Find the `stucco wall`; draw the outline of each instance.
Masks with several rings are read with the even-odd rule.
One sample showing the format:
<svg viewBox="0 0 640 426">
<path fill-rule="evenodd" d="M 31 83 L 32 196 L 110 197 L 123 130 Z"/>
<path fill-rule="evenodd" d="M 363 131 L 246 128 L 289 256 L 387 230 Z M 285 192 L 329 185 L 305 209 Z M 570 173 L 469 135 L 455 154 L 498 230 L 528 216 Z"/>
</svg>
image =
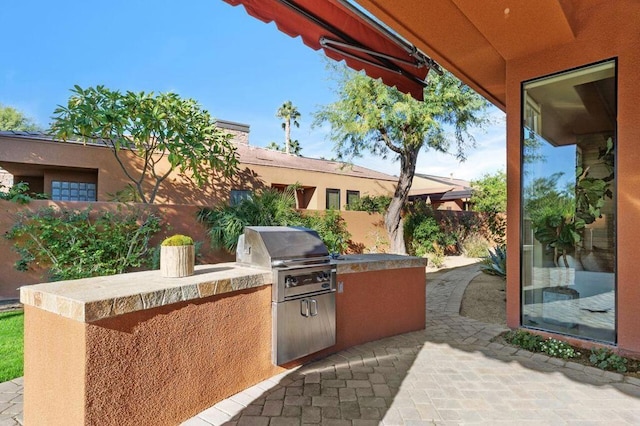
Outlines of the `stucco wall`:
<svg viewBox="0 0 640 426">
<path fill-rule="evenodd" d="M 210 246 L 210 240 L 206 235 L 207 229 L 195 220 L 198 206 L 176 205 L 152 205 L 147 207 L 157 210 L 163 216 L 163 223 L 169 225 L 151 241 L 151 245 L 158 245 L 166 236 L 178 233 L 191 235 L 195 241 L 202 242 L 199 253 L 198 263 L 205 264 L 210 264 L 235 260 L 235 253 L 229 253 L 223 250 L 213 250 Z M 385 252 L 389 247 L 387 234 L 384 228 L 382 215 L 356 211 L 344 211 L 340 213 L 346 222 L 348 230 L 352 234 L 353 249 L 360 252 Z M 20 258 L 13 248 L 13 242 L 4 238 L 0 238 L 0 252 L 4 254 L 0 259 L 0 299 L 16 299 L 19 295 L 18 290 L 20 286 L 38 283 L 47 281 L 46 270 L 36 267 L 27 272 L 22 272 L 15 269 L 14 264 Z M 0 235 L 4 235 L 13 225 L 16 219 L 16 214 L 24 209 L 34 211 L 43 207 L 53 205 L 71 209 L 83 209 L 89 207 L 96 211 L 101 209 L 116 210 L 119 205 L 115 203 L 105 203 L 55 202 L 43 200 L 37 200 L 25 205 L 0 200 Z"/>
<path fill-rule="evenodd" d="M 271 364 L 271 285 L 121 315 L 87 324 L 27 306 L 25 330 L 25 424 L 67 425 L 78 424 L 122 425 L 176 425 L 220 400 L 284 370 Z M 343 290 L 336 294 L 337 345 L 292 363 L 289 367 L 368 341 L 425 328 L 425 269 L 418 267 L 338 274 Z"/>
<path fill-rule="evenodd" d="M 25 306 L 24 343 L 24 362 L 25 368 L 24 385 L 26 390 L 24 394 L 24 425 L 84 425 L 85 410 L 84 397 L 85 393 L 86 325 L 30 306 Z"/>
<path fill-rule="evenodd" d="M 640 355 L 640 330 L 637 326 L 637 307 L 640 303 L 640 288 L 637 284 L 638 263 L 635 257 L 637 242 L 640 238 L 640 203 L 638 199 L 640 152 L 637 145 L 640 138 L 640 127 L 637 122 L 640 115 L 638 72 L 640 68 L 640 33 L 639 29 L 640 10 L 636 1 L 601 2 L 571 18 L 576 38 L 575 42 L 507 62 L 507 149 L 508 201 L 508 268 L 507 293 L 507 322 L 510 327 L 517 327 L 520 323 L 520 263 L 519 259 L 520 233 L 519 228 L 520 206 L 520 154 L 521 82 L 531 79 L 612 58 L 618 58 L 618 85 L 617 172 L 617 279 L 618 346 L 621 353 Z"/>
</svg>

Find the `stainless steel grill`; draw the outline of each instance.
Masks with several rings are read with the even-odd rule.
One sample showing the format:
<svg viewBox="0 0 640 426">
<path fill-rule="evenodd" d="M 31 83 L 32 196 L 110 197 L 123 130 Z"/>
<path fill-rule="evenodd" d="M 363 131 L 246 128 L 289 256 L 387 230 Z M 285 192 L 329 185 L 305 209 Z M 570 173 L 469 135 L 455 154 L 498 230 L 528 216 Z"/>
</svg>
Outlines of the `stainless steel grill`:
<svg viewBox="0 0 640 426">
<path fill-rule="evenodd" d="M 257 226 L 245 228 L 244 233 L 239 239 L 236 254 L 236 262 L 244 265 L 271 269 L 273 273 L 272 302 L 273 362 L 279 365 L 334 345 L 336 341 L 335 314 L 335 266 L 331 265 L 328 250 L 315 231 L 307 228 L 297 227 Z"/>
</svg>

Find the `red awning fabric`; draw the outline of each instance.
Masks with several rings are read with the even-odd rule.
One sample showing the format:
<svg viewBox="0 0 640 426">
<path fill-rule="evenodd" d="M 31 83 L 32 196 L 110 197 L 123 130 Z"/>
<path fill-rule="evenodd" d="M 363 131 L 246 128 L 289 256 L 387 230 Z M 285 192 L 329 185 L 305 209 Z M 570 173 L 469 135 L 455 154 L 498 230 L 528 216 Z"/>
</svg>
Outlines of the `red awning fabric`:
<svg viewBox="0 0 640 426">
<path fill-rule="evenodd" d="M 327 56 L 337 61 L 344 60 L 349 67 L 358 70 L 363 70 L 372 78 L 381 79 L 385 84 L 395 87 L 419 100 L 423 100 L 423 90 L 429 67 L 433 62 L 423 54 L 407 45 L 403 46 L 365 19 L 351 7 L 347 7 L 339 0 L 223 0 L 234 6 L 243 5 L 248 14 L 264 22 L 275 22 L 279 30 L 292 37 L 300 36 L 305 44 L 315 50 L 323 48 Z"/>
</svg>

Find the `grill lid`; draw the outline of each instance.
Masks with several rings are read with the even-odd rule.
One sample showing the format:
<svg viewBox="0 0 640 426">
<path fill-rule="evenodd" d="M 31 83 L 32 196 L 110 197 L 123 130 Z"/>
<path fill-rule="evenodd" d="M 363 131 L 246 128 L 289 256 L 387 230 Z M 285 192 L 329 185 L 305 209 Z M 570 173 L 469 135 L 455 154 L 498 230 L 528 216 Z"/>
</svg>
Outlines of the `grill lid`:
<svg viewBox="0 0 640 426">
<path fill-rule="evenodd" d="M 327 248 L 315 230 L 302 227 L 270 226 L 249 226 L 244 228 L 244 234 L 239 238 L 236 254 L 236 262 L 269 268 L 283 264 L 288 261 L 314 261 L 323 262 L 328 261 L 328 252 Z"/>
</svg>

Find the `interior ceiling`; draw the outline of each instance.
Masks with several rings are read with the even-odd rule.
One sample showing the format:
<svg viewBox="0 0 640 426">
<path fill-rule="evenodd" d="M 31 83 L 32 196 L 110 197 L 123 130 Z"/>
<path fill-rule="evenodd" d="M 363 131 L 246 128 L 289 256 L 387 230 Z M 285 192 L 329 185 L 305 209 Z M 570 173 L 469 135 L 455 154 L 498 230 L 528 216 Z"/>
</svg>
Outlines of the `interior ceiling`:
<svg viewBox="0 0 640 426">
<path fill-rule="evenodd" d="M 616 120 L 615 99 L 615 78 L 612 76 L 596 80 L 584 81 L 561 81 L 532 88 L 526 90 L 530 97 L 542 107 L 542 135 L 560 145 L 575 143 L 575 136 L 595 134 L 611 134 L 615 129 Z"/>
<path fill-rule="evenodd" d="M 605 0 L 493 0 L 489 2 L 474 0 L 431 0 L 427 2 L 420 0 L 357 0 L 361 5 L 466 83 L 499 107 L 505 110 L 506 94 L 505 88 L 506 76 L 506 61 L 572 41 L 574 37 L 571 19 L 576 10 L 591 7 Z"/>
</svg>

